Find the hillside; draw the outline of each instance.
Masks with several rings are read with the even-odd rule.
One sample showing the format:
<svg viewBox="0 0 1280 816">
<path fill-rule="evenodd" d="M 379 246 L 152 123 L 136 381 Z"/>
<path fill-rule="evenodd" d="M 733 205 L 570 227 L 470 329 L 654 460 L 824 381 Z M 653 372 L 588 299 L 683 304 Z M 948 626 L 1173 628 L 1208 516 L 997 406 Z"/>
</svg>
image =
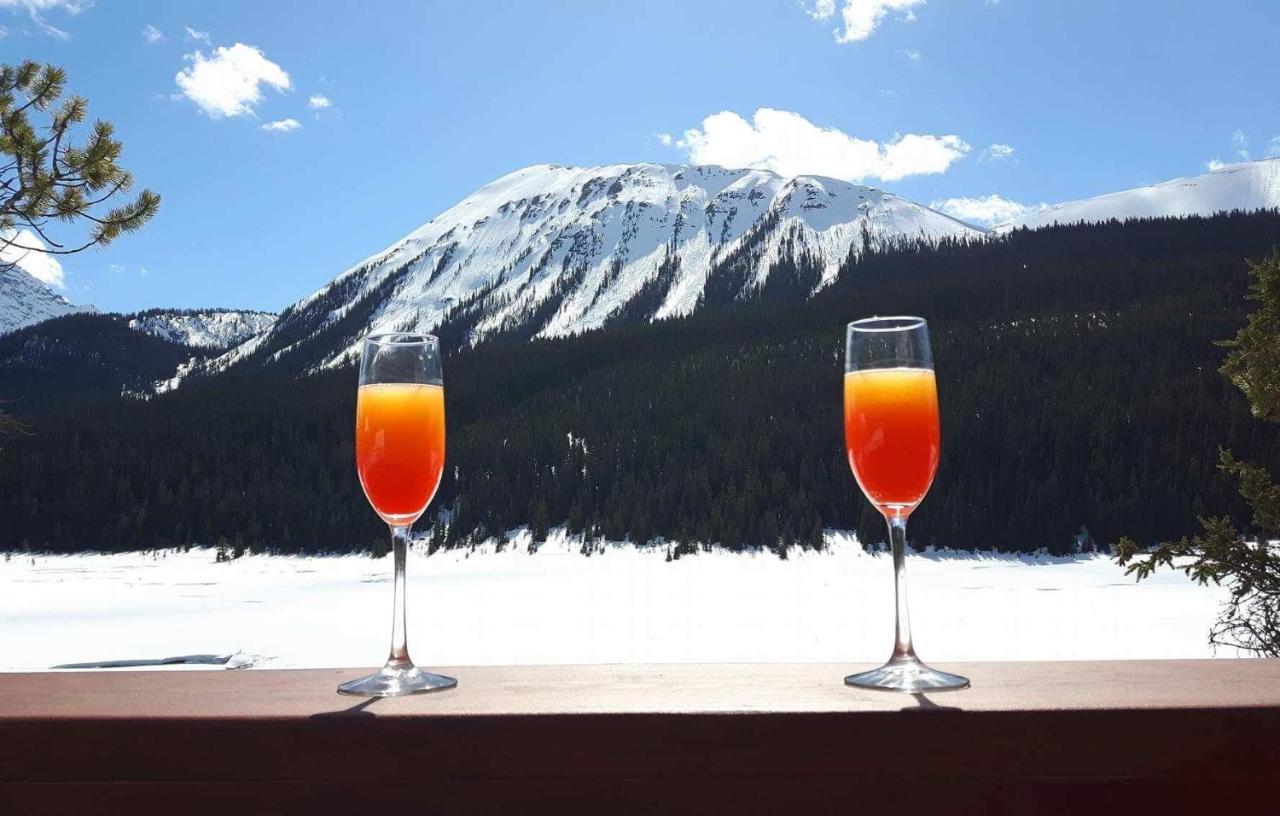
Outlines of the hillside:
<svg viewBox="0 0 1280 816">
<path fill-rule="evenodd" d="M 445 357 L 450 463 L 435 506 L 452 510 L 452 527 L 438 530 L 436 545 L 454 546 L 527 523 L 538 533 L 561 521 L 593 538 L 662 541 L 676 556 L 702 545 L 738 549 L 818 544 L 822 528 L 858 529 L 872 542 L 882 535 L 880 523 L 858 493 L 841 449 L 839 381 L 844 322 L 871 313 L 919 313 L 931 319 L 943 418 L 943 460 L 933 489 L 911 524 L 917 543 L 1022 550 L 1071 548 L 1082 534 L 1103 545 L 1125 534 L 1148 540 L 1192 530 L 1196 514 L 1239 510 L 1238 495 L 1214 467 L 1219 444 L 1262 461 L 1280 459 L 1280 435 L 1252 419 L 1243 399 L 1215 372 L 1223 352 L 1213 341 L 1233 335 L 1246 311 L 1244 260 L 1280 246 L 1280 215 L 1255 214 L 1022 231 L 991 241 L 873 249 L 845 261 L 835 282 L 810 299 L 781 308 L 763 291 L 730 306 L 654 323 L 624 323 L 570 338 L 501 338 Z M 30 417 L 36 435 L 10 441 L 0 453 L 0 547 L 116 550 L 189 543 L 224 544 L 258 550 L 321 552 L 384 546 L 385 531 L 362 497 L 352 462 L 353 370 L 345 365 L 296 379 L 286 367 L 252 367 L 198 380 L 147 402 L 106 401 L 56 420 Z"/>
<path fill-rule="evenodd" d="M 117 314 L 72 314 L 43 321 L 0 336 L 0 396 L 4 409 L 22 418 L 36 418 L 51 414 L 62 414 L 103 401 L 117 401 L 127 395 L 148 394 L 152 383 L 202 351 L 131 329 L 126 318 Z"/>
</svg>

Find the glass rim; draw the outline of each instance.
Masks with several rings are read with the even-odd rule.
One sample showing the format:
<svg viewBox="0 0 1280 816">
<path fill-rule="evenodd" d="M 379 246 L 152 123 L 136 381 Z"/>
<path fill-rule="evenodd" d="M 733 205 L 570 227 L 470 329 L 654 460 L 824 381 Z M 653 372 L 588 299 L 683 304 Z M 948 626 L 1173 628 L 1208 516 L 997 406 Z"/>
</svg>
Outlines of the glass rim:
<svg viewBox="0 0 1280 816">
<path fill-rule="evenodd" d="M 369 333 L 363 339 L 363 343 L 382 346 L 404 346 L 427 345 L 438 345 L 438 338 L 434 335 L 416 332 L 401 332 L 387 331 Z"/>
<path fill-rule="evenodd" d="M 927 319 L 917 316 L 899 315 L 897 316 L 875 316 L 858 319 L 847 324 L 847 329 L 851 331 L 866 332 L 883 332 L 906 331 L 912 330 L 927 326 Z M 893 325 L 875 325 L 873 324 L 894 323 Z"/>
</svg>

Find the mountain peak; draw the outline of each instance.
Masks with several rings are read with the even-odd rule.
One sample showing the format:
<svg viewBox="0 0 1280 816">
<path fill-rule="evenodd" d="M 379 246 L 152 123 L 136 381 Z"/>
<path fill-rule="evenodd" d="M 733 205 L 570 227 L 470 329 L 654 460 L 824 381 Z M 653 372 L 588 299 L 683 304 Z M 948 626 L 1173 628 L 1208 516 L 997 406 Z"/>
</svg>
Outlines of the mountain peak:
<svg viewBox="0 0 1280 816">
<path fill-rule="evenodd" d="M 126 316 L 130 328 L 172 342 L 196 348 L 225 349 L 239 344 L 268 329 L 277 317 L 274 313 L 249 310 L 215 309 L 183 309 L 177 310 L 151 309 Z"/>
<path fill-rule="evenodd" d="M 834 281 L 842 262 L 868 242 L 982 236 L 984 231 L 878 189 L 820 176 L 783 177 L 769 170 L 698 165 L 634 163 L 581 167 L 544 163 L 518 169 L 486 184 L 393 245 L 347 270 L 326 286 L 284 310 L 273 328 L 214 363 L 216 369 L 251 357 L 266 361 L 292 357 L 308 368 L 340 364 L 356 353 L 359 337 L 373 328 L 428 331 L 454 326 L 471 344 L 502 333 L 547 337 L 570 335 L 622 320 L 648 321 L 687 314 L 710 303 L 740 298 L 762 289 L 776 264 L 803 260 L 806 276 L 787 286 L 807 296 Z"/>
<path fill-rule="evenodd" d="M 49 286 L 17 266 L 0 264 L 0 334 L 4 334 L 41 321 L 68 314 L 99 311 L 91 305 L 77 305 L 72 303 Z"/>
</svg>

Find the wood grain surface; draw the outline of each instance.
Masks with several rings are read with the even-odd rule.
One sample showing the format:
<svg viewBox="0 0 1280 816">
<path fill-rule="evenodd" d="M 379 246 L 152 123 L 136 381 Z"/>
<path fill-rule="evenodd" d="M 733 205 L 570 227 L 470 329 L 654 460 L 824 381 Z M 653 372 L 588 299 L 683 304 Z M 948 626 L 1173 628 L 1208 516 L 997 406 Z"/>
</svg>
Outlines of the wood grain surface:
<svg viewBox="0 0 1280 816">
<path fill-rule="evenodd" d="M 862 665 L 690 665 L 435 667 L 460 679 L 457 690 L 397 699 L 357 700 L 336 695 L 335 686 L 365 670 L 0 673 L 0 813 L 192 812 L 367 813 L 369 805 L 406 806 L 410 812 L 469 813 L 591 812 L 724 813 L 848 812 L 883 806 L 904 814 L 934 808 L 950 813 L 1113 812 L 1116 808 L 1208 813 L 1260 801 L 1280 802 L 1280 660 L 948 664 L 939 667 L 970 676 L 973 689 L 918 696 L 847 689 L 841 678 Z"/>
</svg>

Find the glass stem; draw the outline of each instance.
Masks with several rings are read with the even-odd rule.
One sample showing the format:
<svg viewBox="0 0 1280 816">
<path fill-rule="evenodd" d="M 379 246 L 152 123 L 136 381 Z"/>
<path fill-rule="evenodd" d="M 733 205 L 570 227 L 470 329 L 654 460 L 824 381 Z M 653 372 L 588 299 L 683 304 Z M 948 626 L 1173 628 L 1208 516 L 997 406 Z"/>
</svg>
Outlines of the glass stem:
<svg viewBox="0 0 1280 816">
<path fill-rule="evenodd" d="M 896 611 L 895 640 L 894 652 L 890 662 L 918 662 L 913 648 L 908 603 L 905 558 L 907 516 L 889 512 L 886 517 L 888 523 L 894 570 Z"/>
<path fill-rule="evenodd" d="M 413 664 L 409 656 L 407 645 L 406 612 L 406 560 L 410 526 L 406 525 L 400 526 L 390 525 L 394 562 L 393 632 L 390 654 L 384 669 L 401 670 L 411 668 Z"/>
</svg>

